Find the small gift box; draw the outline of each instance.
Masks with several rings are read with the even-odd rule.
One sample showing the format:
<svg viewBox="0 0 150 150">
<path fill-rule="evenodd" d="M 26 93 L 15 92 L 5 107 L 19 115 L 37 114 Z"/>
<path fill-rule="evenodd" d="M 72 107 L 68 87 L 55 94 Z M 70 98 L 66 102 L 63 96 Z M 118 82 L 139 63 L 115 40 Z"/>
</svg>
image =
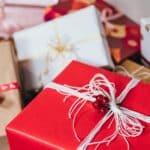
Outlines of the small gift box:
<svg viewBox="0 0 150 150">
<path fill-rule="evenodd" d="M 7 133 L 11 150 L 38 150 L 62 149 L 69 150 L 91 150 L 95 149 L 112 150 L 120 149 L 120 145 L 122 150 L 126 150 L 130 148 L 132 150 L 140 150 L 150 146 L 149 140 L 150 134 L 150 116 L 149 94 L 150 86 L 149 84 L 145 84 L 136 79 L 132 79 L 115 73 L 83 64 L 79 62 L 73 61 L 54 81 L 49 83 L 41 93 L 25 108 L 23 112 L 10 123 L 7 127 Z"/>
<path fill-rule="evenodd" d="M 57 4 L 59 1 L 60 0 L 41 0 L 43 1 L 39 0 L 20 0 L 22 1 L 18 0 L 5 0 L 6 3 L 9 4 L 23 5 L 38 6 L 48 6 Z"/>
<path fill-rule="evenodd" d="M 141 53 L 143 57 L 147 62 L 149 65 L 150 67 L 150 49 L 149 51 L 150 43 L 150 18 L 143 18 L 141 21 L 141 30 L 142 34 L 141 47 Z"/>
<path fill-rule="evenodd" d="M 6 39 L 10 38 L 13 33 L 19 30 L 21 30 L 25 28 L 29 27 L 42 23 L 44 19 L 43 17 L 44 13 L 44 7 L 33 7 L 33 5 L 27 5 L 27 6 L 19 4 L 9 3 L 11 4 L 1 1 L 0 4 L 0 19 L 1 23 L 0 30 L 0 38 L 4 38 Z M 21 3 L 24 1 L 18 1 Z"/>
<path fill-rule="evenodd" d="M 130 77 L 137 78 L 147 83 L 149 83 L 150 81 L 150 69 L 149 69 L 134 62 L 129 60 L 124 61 L 121 65 L 117 66 L 116 65 L 115 71 L 122 74 Z"/>
<path fill-rule="evenodd" d="M 17 52 L 24 74 L 25 83 L 26 89 L 38 88 L 46 84 L 51 80 L 69 63 L 74 59 L 76 59 L 82 62 L 86 62 L 88 64 L 99 67 L 100 66 L 113 67 L 113 63 L 111 59 L 109 50 L 108 46 L 103 29 L 103 27 L 99 19 L 99 13 L 94 6 L 90 6 L 77 12 L 72 13 L 65 16 L 32 28 L 15 33 L 13 37 L 15 42 Z"/>
<path fill-rule="evenodd" d="M 112 5 L 120 11 L 122 12 L 135 21 L 135 22 L 140 23 L 140 19 L 144 17 L 149 17 L 150 15 L 150 8 L 149 10 L 150 1 L 146 0 L 140 1 L 142 0 L 132 0 L 132 2 L 129 0 L 104 0 L 108 3 Z"/>
<path fill-rule="evenodd" d="M 21 99 L 19 89 L 19 85 L 16 60 L 14 53 L 14 50 L 12 45 L 11 42 L 0 42 L 0 54 L 1 52 L 0 61 L 0 140 L 1 142 L 1 137 L 5 136 L 5 127 L 21 110 Z"/>
</svg>

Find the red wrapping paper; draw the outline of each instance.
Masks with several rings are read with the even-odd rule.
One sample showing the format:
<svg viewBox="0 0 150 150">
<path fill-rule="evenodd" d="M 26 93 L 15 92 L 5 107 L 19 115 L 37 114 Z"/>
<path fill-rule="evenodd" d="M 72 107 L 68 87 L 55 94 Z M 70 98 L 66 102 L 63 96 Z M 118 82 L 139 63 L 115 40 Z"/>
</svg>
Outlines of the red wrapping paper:
<svg viewBox="0 0 150 150">
<path fill-rule="evenodd" d="M 47 150 L 56 149 L 75 150 L 80 143 L 75 139 L 72 128 L 72 121 L 68 117 L 68 111 L 71 105 L 74 101 L 76 97 L 72 97 L 65 103 L 63 103 L 64 94 L 63 95 L 52 89 L 46 88 L 26 107 L 22 113 L 7 126 L 7 133 L 10 145 L 10 150 Z M 93 76 L 97 73 L 101 73 L 105 75 L 110 81 L 115 83 L 116 89 L 117 89 L 116 96 L 118 96 L 125 87 L 130 80 L 130 78 L 114 73 L 101 69 L 99 69 L 74 61 L 55 79 L 55 82 L 61 84 L 65 84 L 73 86 L 82 86 L 88 83 Z M 145 84 L 140 82 L 127 96 L 122 104 L 122 106 L 146 115 L 150 115 L 149 93 L 150 89 L 150 84 Z M 103 116 L 89 101 L 79 114 L 76 124 L 76 129 L 81 139 L 83 140 L 95 126 L 98 122 Z M 149 141 L 150 135 L 150 124 L 143 122 L 141 123 L 145 126 L 143 134 L 135 138 L 128 138 L 130 145 L 130 150 L 136 150 L 147 149 L 150 145 Z M 119 136 L 107 147 L 104 143 L 99 149 L 106 150 L 115 150 L 120 149 L 120 145 L 122 150 L 126 150 L 127 146 L 123 138 Z M 108 126 L 111 120 L 109 120 L 103 127 L 94 140 L 101 140 L 105 137 L 109 135 L 114 131 L 115 123 L 113 122 L 112 126 L 108 130 Z M 88 149 L 93 150 L 96 146 L 89 146 Z"/>
</svg>

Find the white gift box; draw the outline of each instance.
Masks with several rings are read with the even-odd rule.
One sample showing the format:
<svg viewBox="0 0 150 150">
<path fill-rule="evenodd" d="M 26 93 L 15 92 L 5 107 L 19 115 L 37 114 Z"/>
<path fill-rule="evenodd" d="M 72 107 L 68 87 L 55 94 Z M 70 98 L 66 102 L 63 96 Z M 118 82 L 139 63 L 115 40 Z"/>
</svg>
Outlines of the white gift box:
<svg viewBox="0 0 150 150">
<path fill-rule="evenodd" d="M 141 21 L 141 31 L 142 35 L 141 48 L 141 53 L 144 58 L 149 62 L 150 62 L 150 18 L 143 18 Z"/>
<path fill-rule="evenodd" d="M 57 4 L 59 1 L 60 0 L 5 0 L 6 3 L 9 4 L 24 5 L 41 6 L 48 6 Z"/>
<path fill-rule="evenodd" d="M 73 13 L 69 14 L 65 16 L 29 29 L 24 30 L 17 32 L 13 35 L 14 39 L 19 60 L 20 60 L 23 68 L 25 79 L 26 87 L 27 89 L 34 88 L 38 88 L 47 84 L 51 80 L 67 66 L 71 61 L 75 59 L 88 64 L 99 67 L 102 66 L 113 67 L 114 65 L 111 59 L 107 41 L 106 40 L 102 24 L 101 24 L 99 11 L 93 6 L 88 6 L 90 7 L 85 8 Z"/>
<path fill-rule="evenodd" d="M 150 1 L 148 0 L 105 0 L 105 1 L 113 6 L 123 13 L 125 14 L 133 20 L 138 23 L 140 23 L 140 19 L 144 17 L 149 17 L 150 15 Z"/>
</svg>

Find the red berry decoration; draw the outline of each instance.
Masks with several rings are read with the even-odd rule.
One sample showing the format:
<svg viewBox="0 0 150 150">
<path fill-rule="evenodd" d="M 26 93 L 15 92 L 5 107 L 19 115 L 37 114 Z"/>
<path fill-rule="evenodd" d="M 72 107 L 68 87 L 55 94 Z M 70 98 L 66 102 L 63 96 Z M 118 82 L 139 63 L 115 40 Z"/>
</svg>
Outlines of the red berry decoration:
<svg viewBox="0 0 150 150">
<path fill-rule="evenodd" d="M 106 113 L 108 109 L 104 107 L 102 107 L 101 109 L 100 107 L 100 112 L 101 114 L 105 114 Z"/>
<path fill-rule="evenodd" d="M 103 106 L 104 105 L 108 105 L 109 101 L 108 98 L 103 98 L 102 101 Z"/>
<path fill-rule="evenodd" d="M 95 97 L 97 101 L 102 101 L 103 100 L 103 96 L 101 95 L 99 95 Z"/>
<path fill-rule="evenodd" d="M 109 101 L 107 97 L 103 97 L 102 95 L 97 95 L 99 96 L 95 96 L 96 100 L 93 104 L 95 108 L 99 110 L 101 114 L 102 114 L 106 113 L 109 108 Z"/>
</svg>

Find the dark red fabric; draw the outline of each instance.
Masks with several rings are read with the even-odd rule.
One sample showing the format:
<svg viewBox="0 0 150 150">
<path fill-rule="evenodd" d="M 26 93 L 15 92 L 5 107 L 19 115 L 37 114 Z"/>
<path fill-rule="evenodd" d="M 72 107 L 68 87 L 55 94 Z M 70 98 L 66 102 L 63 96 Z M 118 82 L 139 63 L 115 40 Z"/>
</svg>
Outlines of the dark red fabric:
<svg viewBox="0 0 150 150">
<path fill-rule="evenodd" d="M 80 143 L 75 139 L 72 128 L 72 121 L 68 117 L 68 111 L 70 107 L 73 102 L 75 97 L 71 97 L 66 103 L 63 103 L 64 94 L 63 96 L 54 90 L 46 88 L 24 109 L 24 111 L 7 126 L 7 133 L 11 149 L 12 150 L 50 150 L 57 149 L 60 147 L 66 150 L 75 150 Z M 130 78 L 114 73 L 101 69 L 99 69 L 77 62 L 73 62 L 56 78 L 55 82 L 61 84 L 65 84 L 73 86 L 82 86 L 88 83 L 91 78 L 97 73 L 101 73 L 105 75 L 110 81 L 115 83 L 117 91 L 116 95 L 118 95 L 124 88 L 128 82 L 129 82 Z M 127 96 L 122 105 L 123 106 L 141 113 L 148 115 L 150 115 L 150 104 L 149 102 L 150 98 L 149 94 L 150 90 L 150 84 L 139 83 L 139 85 L 130 92 Z M 78 132 L 81 139 L 84 139 L 103 116 L 95 108 L 91 103 L 88 103 L 80 113 L 76 124 L 76 128 Z M 148 149 L 150 146 L 149 138 L 150 140 L 150 124 L 142 122 L 145 127 L 143 134 L 141 136 L 134 138 L 128 138 L 130 145 L 131 150 L 137 150 Z M 109 146 L 103 145 L 100 148 L 103 150 L 127 150 L 126 144 L 122 137 L 118 136 Z M 113 132 L 115 123 L 113 123 L 110 129 L 107 128 L 110 121 L 110 119 L 104 126 L 97 136 L 96 136 L 95 140 L 100 140 Z M 95 146 L 90 146 L 88 150 L 93 150 Z"/>
</svg>

